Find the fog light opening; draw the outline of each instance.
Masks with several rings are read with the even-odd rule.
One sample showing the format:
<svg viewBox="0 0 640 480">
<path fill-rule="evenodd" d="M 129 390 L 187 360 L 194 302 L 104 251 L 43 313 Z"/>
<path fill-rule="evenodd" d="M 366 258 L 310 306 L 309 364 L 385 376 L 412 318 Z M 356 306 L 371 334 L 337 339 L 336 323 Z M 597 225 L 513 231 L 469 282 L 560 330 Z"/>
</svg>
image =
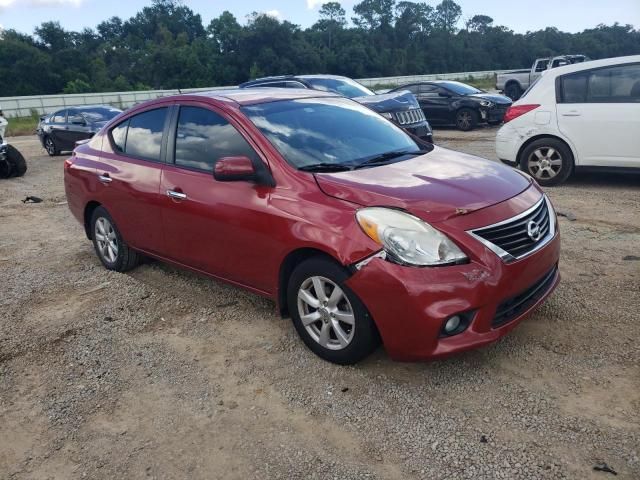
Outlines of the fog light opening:
<svg viewBox="0 0 640 480">
<path fill-rule="evenodd" d="M 449 337 L 461 333 L 467 329 L 473 316 L 473 312 L 467 312 L 454 315 L 450 317 L 445 320 L 442 326 L 441 335 L 443 337 Z"/>
</svg>

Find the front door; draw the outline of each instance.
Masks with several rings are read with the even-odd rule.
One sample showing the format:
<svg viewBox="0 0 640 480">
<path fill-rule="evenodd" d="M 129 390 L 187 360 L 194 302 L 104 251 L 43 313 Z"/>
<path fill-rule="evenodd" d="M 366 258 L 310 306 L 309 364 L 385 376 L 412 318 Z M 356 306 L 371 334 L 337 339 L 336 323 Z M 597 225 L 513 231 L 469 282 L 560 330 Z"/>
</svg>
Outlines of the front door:
<svg viewBox="0 0 640 480">
<path fill-rule="evenodd" d="M 429 122 L 436 124 L 445 124 L 450 123 L 449 116 L 449 98 L 441 96 L 439 92 L 444 91 L 439 87 L 435 85 L 425 84 L 420 84 L 417 98 L 419 103 Z"/>
<path fill-rule="evenodd" d="M 558 128 L 572 143 L 577 152 L 576 164 L 583 166 L 640 167 L 640 89 L 640 63 L 589 70 L 563 76 L 558 87 L 561 91 L 560 100 L 557 105 Z"/>
<path fill-rule="evenodd" d="M 175 130 L 171 132 L 168 144 L 169 158 L 174 157 L 164 167 L 161 181 L 163 230 L 167 257 L 184 265 L 266 292 L 272 280 L 272 270 L 266 267 L 279 249 L 275 235 L 266 234 L 269 230 L 269 217 L 267 211 L 271 187 L 262 186 L 246 181 L 228 182 L 216 181 L 213 177 L 213 167 L 219 158 L 234 156 L 247 156 L 255 162 L 263 162 L 255 150 L 225 115 L 195 102 L 180 105 Z"/>
</svg>

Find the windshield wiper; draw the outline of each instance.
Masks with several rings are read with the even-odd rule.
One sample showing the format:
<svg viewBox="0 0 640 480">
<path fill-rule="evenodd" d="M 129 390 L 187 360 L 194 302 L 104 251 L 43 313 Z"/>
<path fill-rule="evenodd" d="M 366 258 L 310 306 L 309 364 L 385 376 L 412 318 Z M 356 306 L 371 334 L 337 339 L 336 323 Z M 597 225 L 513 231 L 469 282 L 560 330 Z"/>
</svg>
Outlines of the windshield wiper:
<svg viewBox="0 0 640 480">
<path fill-rule="evenodd" d="M 368 166 L 372 166 L 385 163 L 392 159 L 401 157 L 407 155 L 421 155 L 429 152 L 431 150 L 417 150 L 413 151 L 405 150 L 400 150 L 396 151 L 392 151 L 388 152 L 368 158 L 356 165 L 353 169 L 358 169 L 363 168 Z"/>
<path fill-rule="evenodd" d="M 324 163 L 319 163 L 303 166 L 298 168 L 298 170 L 308 172 L 335 172 L 348 171 L 353 169 L 353 166 L 344 164 Z"/>
</svg>

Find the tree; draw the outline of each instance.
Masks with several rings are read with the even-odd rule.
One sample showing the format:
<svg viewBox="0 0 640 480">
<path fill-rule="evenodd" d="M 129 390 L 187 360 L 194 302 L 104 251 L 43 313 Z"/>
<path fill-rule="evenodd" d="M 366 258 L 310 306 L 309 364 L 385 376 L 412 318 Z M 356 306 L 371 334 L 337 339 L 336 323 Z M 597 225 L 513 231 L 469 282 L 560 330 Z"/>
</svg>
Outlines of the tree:
<svg viewBox="0 0 640 480">
<path fill-rule="evenodd" d="M 325 21 L 330 22 L 343 28 L 346 24 L 346 13 L 344 9 L 339 2 L 329 2 L 322 5 L 319 12 L 320 17 L 321 21 Z"/>
<path fill-rule="evenodd" d="M 365 29 L 372 30 L 391 25 L 393 21 L 393 13 L 395 4 L 395 0 L 364 0 L 354 6 L 353 10 L 356 16 L 352 19 L 356 26 Z"/>
<path fill-rule="evenodd" d="M 456 30 L 456 26 L 462 14 L 461 7 L 453 0 L 444 0 L 436 6 L 434 21 L 435 25 L 440 29 L 453 34 Z"/>
<path fill-rule="evenodd" d="M 485 15 L 474 15 L 466 24 L 467 30 L 471 32 L 486 33 L 491 27 L 493 23 L 493 18 L 489 16 Z"/>
</svg>

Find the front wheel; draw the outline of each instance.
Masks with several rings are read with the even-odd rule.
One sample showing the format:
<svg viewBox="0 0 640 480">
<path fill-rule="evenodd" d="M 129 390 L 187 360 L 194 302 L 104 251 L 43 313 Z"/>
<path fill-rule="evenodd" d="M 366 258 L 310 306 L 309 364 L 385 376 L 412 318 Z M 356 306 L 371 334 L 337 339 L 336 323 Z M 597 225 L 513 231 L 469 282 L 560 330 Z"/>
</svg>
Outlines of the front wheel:
<svg viewBox="0 0 640 480">
<path fill-rule="evenodd" d="M 96 253 L 102 263 L 107 269 L 122 272 L 124 272 L 132 269 L 139 264 L 139 254 L 133 250 L 124 242 L 122 237 L 113 220 L 107 211 L 102 207 L 97 207 L 92 214 L 91 225 L 92 239 Z"/>
<path fill-rule="evenodd" d="M 56 145 L 54 140 L 50 137 L 46 137 L 45 142 L 45 149 L 47 152 L 49 156 L 55 156 L 60 154 L 60 151 Z"/>
<path fill-rule="evenodd" d="M 457 128 L 463 131 L 469 131 L 476 127 L 478 121 L 478 117 L 477 113 L 473 110 L 466 108 L 462 108 L 457 112 L 456 117 L 456 124 Z"/>
<path fill-rule="evenodd" d="M 538 183 L 543 186 L 553 186 L 565 182 L 570 175 L 573 169 L 573 156 L 569 148 L 562 142 L 553 138 L 542 138 L 531 143 L 522 151 L 519 161 L 520 167 L 530 175 L 535 178 Z"/>
<path fill-rule="evenodd" d="M 318 257 L 306 260 L 296 267 L 290 278 L 288 288 L 288 306 L 295 328 L 307 347 L 320 357 L 330 362 L 343 365 L 356 363 L 370 354 L 380 343 L 378 332 L 363 303 L 345 284 L 349 276 L 341 266 L 327 259 Z"/>
</svg>

